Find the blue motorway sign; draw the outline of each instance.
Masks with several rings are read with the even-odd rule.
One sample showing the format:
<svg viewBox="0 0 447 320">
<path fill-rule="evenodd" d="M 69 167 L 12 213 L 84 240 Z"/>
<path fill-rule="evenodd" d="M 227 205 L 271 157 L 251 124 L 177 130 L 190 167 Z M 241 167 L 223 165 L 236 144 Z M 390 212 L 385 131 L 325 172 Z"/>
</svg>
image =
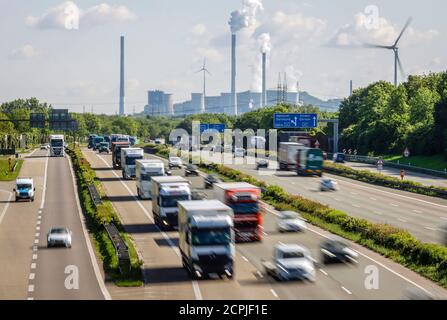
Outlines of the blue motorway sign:
<svg viewBox="0 0 447 320">
<path fill-rule="evenodd" d="M 207 130 L 216 130 L 220 133 L 224 133 L 224 132 L 226 128 L 225 124 L 200 124 L 200 133 L 202 133 Z"/>
<path fill-rule="evenodd" d="M 307 128 L 317 128 L 318 119 L 317 114 L 301 114 L 279 113 L 275 113 L 274 116 L 274 125 L 275 130 L 276 129 Z"/>
</svg>

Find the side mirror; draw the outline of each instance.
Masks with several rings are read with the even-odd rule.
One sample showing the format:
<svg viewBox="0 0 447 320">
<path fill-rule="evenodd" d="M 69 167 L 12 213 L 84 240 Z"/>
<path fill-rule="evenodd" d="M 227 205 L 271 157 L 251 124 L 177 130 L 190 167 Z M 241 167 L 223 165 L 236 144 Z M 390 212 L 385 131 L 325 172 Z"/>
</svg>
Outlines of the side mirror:
<svg viewBox="0 0 447 320">
<path fill-rule="evenodd" d="M 33 191 L 36 191 L 36 188 L 34 188 Z"/>
<path fill-rule="evenodd" d="M 14 187 L 13 192 L 16 192 L 16 188 L 15 189 Z"/>
</svg>

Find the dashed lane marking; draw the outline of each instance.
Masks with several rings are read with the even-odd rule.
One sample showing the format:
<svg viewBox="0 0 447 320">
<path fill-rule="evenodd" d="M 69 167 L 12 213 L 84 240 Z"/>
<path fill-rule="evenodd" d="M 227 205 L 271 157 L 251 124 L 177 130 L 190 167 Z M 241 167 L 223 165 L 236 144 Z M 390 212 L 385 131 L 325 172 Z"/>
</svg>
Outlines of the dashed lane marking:
<svg viewBox="0 0 447 320">
<path fill-rule="evenodd" d="M 35 278 L 35 273 L 30 273 L 29 278 L 29 280 L 34 280 Z"/>
<path fill-rule="evenodd" d="M 275 298 L 278 298 L 278 294 L 276 293 L 274 289 L 270 289 L 270 291 Z"/>
<path fill-rule="evenodd" d="M 245 256 L 241 256 L 244 261 L 248 262 L 249 261 Z"/>
<path fill-rule="evenodd" d="M 29 285 L 28 288 L 28 292 L 34 292 L 34 285 Z"/>
<path fill-rule="evenodd" d="M 320 269 L 318 270 L 326 276 L 328 276 L 328 273 L 322 269 Z"/>
<path fill-rule="evenodd" d="M 36 263 L 32 263 L 31 265 L 31 269 L 36 269 L 36 265 L 37 267 Z"/>
<path fill-rule="evenodd" d="M 352 292 L 348 290 L 348 289 L 343 286 L 341 287 L 347 294 L 352 295 Z"/>
</svg>

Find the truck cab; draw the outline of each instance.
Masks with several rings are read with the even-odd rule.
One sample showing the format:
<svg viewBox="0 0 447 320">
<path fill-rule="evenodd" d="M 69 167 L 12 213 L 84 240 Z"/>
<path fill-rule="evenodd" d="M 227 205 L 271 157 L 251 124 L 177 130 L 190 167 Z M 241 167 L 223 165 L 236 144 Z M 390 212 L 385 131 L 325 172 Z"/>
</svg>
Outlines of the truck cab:
<svg viewBox="0 0 447 320">
<path fill-rule="evenodd" d="M 99 148 L 102 142 L 106 141 L 105 140 L 103 136 L 97 136 L 94 138 L 93 149 L 94 151 L 99 150 Z"/>
<path fill-rule="evenodd" d="M 152 191 L 151 187 L 152 183 L 152 178 L 159 176 L 165 176 L 164 163 L 160 160 L 136 160 L 136 177 L 137 195 L 142 199 L 152 199 Z"/>
<path fill-rule="evenodd" d="M 221 276 L 224 275 L 232 279 L 234 272 L 233 264 L 235 253 L 235 246 L 233 226 L 233 212 L 231 208 L 216 200 L 203 200 L 199 201 L 182 201 L 178 202 L 179 246 L 182 257 L 182 263 L 184 268 L 190 273 L 193 278 L 200 278 L 214 274 Z"/>
<path fill-rule="evenodd" d="M 17 179 L 16 180 L 16 185 L 13 191 L 15 192 L 15 201 L 17 202 L 22 199 L 25 199 L 30 201 L 34 201 L 35 193 L 35 188 L 33 180 L 33 178 L 19 178 Z"/>
<path fill-rule="evenodd" d="M 131 179 L 135 177 L 136 177 L 136 161 L 138 160 L 142 160 L 144 155 L 144 150 L 140 148 L 123 148 L 125 149 L 121 149 L 121 159 L 122 175 L 124 179 Z"/>
<path fill-rule="evenodd" d="M 53 157 L 64 157 L 65 153 L 64 143 L 64 135 L 50 135 L 49 143 L 50 145 L 50 156 Z"/>
<path fill-rule="evenodd" d="M 177 203 L 180 201 L 187 201 L 191 200 L 191 184 L 189 180 L 179 176 L 166 176 L 162 177 L 152 177 L 152 209 L 155 223 L 161 228 L 165 229 L 175 229 L 178 225 L 178 210 Z"/>
<path fill-rule="evenodd" d="M 119 142 L 116 141 L 112 142 L 112 147 L 111 151 L 112 153 L 112 157 L 113 167 L 116 168 L 121 169 L 121 149 L 130 147 L 130 144 L 127 142 Z"/>
<path fill-rule="evenodd" d="M 309 175 L 307 176 L 317 175 L 321 177 L 323 172 L 323 168 L 324 158 L 322 150 L 314 148 L 303 148 L 298 151 L 297 156 L 297 174 L 301 176 L 302 175 Z"/>
</svg>

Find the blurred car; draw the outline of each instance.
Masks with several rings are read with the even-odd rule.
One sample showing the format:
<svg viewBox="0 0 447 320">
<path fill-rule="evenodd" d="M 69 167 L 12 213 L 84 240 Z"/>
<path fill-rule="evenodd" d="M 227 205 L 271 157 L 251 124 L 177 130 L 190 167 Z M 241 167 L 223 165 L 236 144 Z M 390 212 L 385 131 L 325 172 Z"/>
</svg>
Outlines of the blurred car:
<svg viewBox="0 0 447 320">
<path fill-rule="evenodd" d="M 355 261 L 359 254 L 352 249 L 348 247 L 347 243 L 346 243 L 340 239 L 328 239 L 321 244 L 320 249 L 322 253 L 323 262 L 324 264 L 334 262 L 348 262 Z"/>
<path fill-rule="evenodd" d="M 259 170 L 261 168 L 268 168 L 269 166 L 269 162 L 267 160 L 263 159 L 260 159 L 256 161 L 256 170 Z"/>
<path fill-rule="evenodd" d="M 181 158 L 177 157 L 169 157 L 169 161 L 168 165 L 170 169 L 175 168 L 181 168 L 182 166 L 182 162 Z"/>
<path fill-rule="evenodd" d="M 406 300 L 435 300 L 435 298 L 430 294 L 418 288 L 414 287 L 410 288 L 408 288 L 404 291 L 404 295 L 403 299 Z"/>
<path fill-rule="evenodd" d="M 40 146 L 40 150 L 47 150 L 51 147 L 47 144 L 43 144 Z"/>
<path fill-rule="evenodd" d="M 62 227 L 57 227 L 55 228 L 51 228 L 47 236 L 47 246 L 48 248 L 58 246 L 64 246 L 67 248 L 71 248 L 72 246 L 72 232 L 66 228 Z"/>
<path fill-rule="evenodd" d="M 109 143 L 107 142 L 101 142 L 99 146 L 98 151 L 100 153 L 109 153 L 110 151 L 109 147 Z"/>
<path fill-rule="evenodd" d="M 188 164 L 185 169 L 185 175 L 186 177 L 191 176 L 199 176 L 199 171 L 196 165 Z"/>
<path fill-rule="evenodd" d="M 213 184 L 217 183 L 221 183 L 222 181 L 217 175 L 213 174 L 210 174 L 206 176 L 204 180 L 204 188 L 206 189 L 213 188 Z"/>
<path fill-rule="evenodd" d="M 325 178 L 320 180 L 320 191 L 337 191 L 338 189 L 338 183 L 331 179 Z"/>
<path fill-rule="evenodd" d="M 335 153 L 333 156 L 333 162 L 336 163 L 344 163 L 345 161 L 345 155 L 342 153 Z"/>
<path fill-rule="evenodd" d="M 273 260 L 270 262 L 263 262 L 264 268 L 267 274 L 275 278 L 280 281 L 299 280 L 306 280 L 314 282 L 316 278 L 314 259 L 311 256 L 309 250 L 302 246 L 295 244 L 281 244 L 274 246 Z"/>
<path fill-rule="evenodd" d="M 277 222 L 277 226 L 278 230 L 280 233 L 285 232 L 301 232 L 305 231 L 306 227 L 306 221 L 298 213 L 291 211 L 282 211 L 284 212 L 280 212 L 279 217 Z"/>
<path fill-rule="evenodd" d="M 191 192 L 191 198 L 193 201 L 200 200 L 205 200 L 207 199 L 207 195 L 203 192 L 199 190 L 195 189 L 194 188 Z"/>
<path fill-rule="evenodd" d="M 243 157 L 241 158 L 245 157 L 246 151 L 244 148 L 235 148 L 234 151 L 234 155 L 235 159 L 237 157 Z"/>
</svg>

